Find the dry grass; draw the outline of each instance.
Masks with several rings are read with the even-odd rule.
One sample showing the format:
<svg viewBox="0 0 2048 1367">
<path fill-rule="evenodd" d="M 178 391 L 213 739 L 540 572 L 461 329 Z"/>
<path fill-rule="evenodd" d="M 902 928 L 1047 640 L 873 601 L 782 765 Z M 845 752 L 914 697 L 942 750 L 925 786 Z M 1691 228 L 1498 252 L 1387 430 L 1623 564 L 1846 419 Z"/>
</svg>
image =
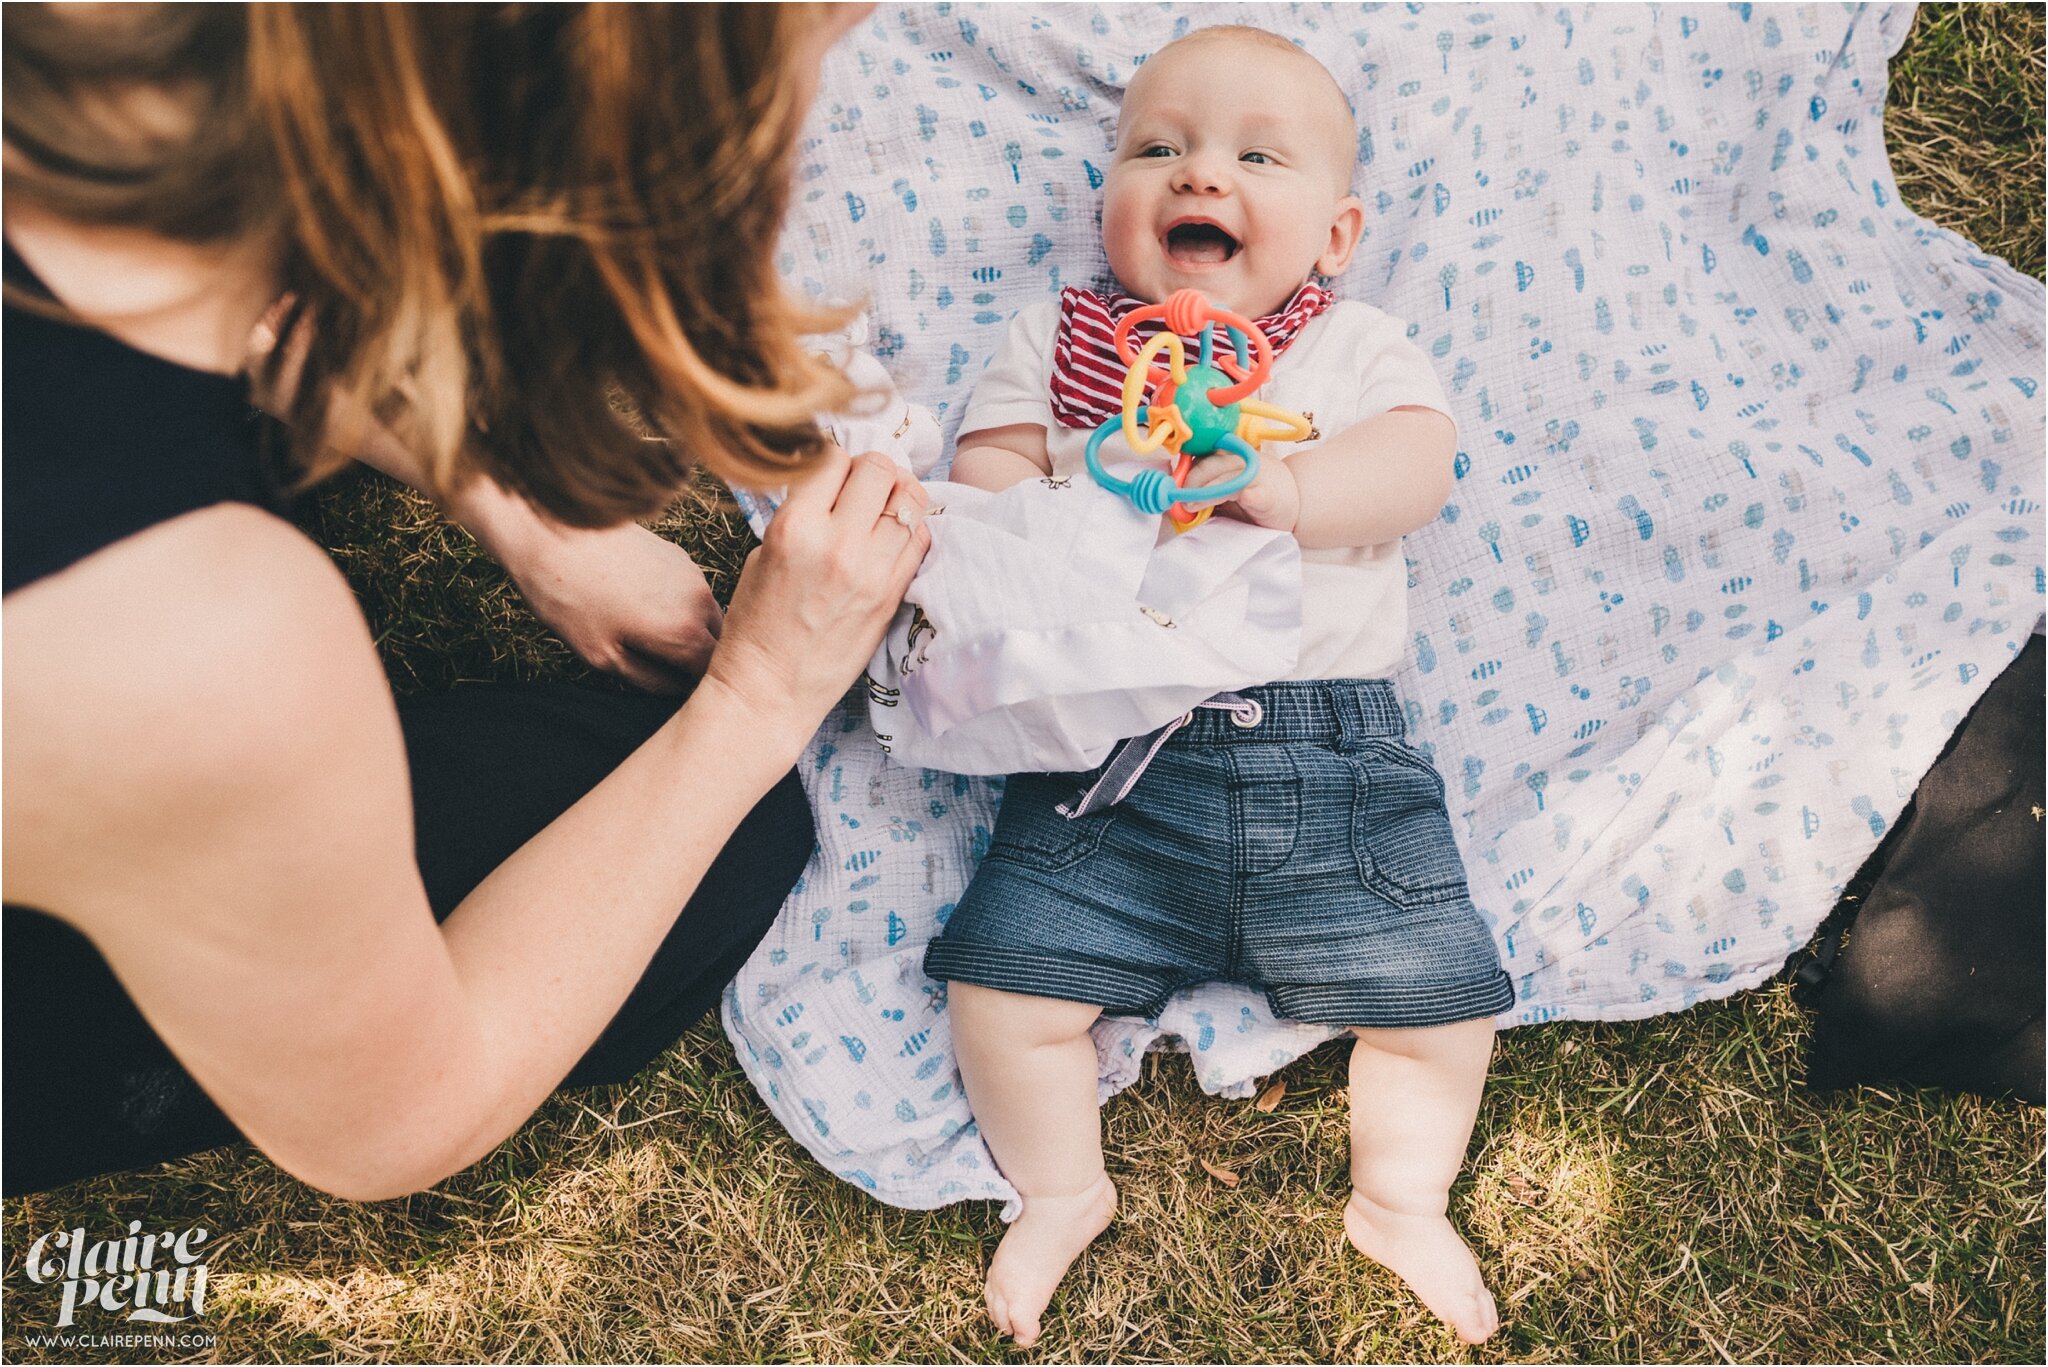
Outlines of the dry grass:
<svg viewBox="0 0 2048 1367">
<path fill-rule="evenodd" d="M 1993 3 L 1923 5 L 1894 70 L 1885 122 L 1887 145 L 1903 196 L 1911 207 L 2039 279 L 2044 275 L 2044 146 L 2048 138 L 2042 115 L 2044 75 L 2042 8 L 2038 5 Z"/>
<path fill-rule="evenodd" d="M 1457 1207 L 1507 1306 L 1507 1330 L 1479 1353 L 1461 1349 L 1383 1274 L 1346 1251 L 1336 1213 L 1347 1186 L 1343 1050 L 1327 1047 L 1285 1071 L 1288 1093 L 1270 1114 L 1201 1096 L 1183 1058 L 1154 1057 L 1142 1082 L 1108 1109 L 1109 1146 L 1126 1201 L 1116 1230 L 1085 1257 L 1038 1356 L 1048 1360 L 2041 1360 L 2040 1113 L 1924 1092 L 1817 1099 L 1796 1084 L 1804 1026 L 1781 986 L 1675 1017 L 1624 1026 L 1558 1026 L 1506 1036 Z M 365 1208 L 322 1199 L 241 1148 L 8 1204 L 9 1233 L 135 1218 L 217 1229 L 214 1358 L 245 1359 L 1005 1360 L 979 1313 L 979 1273 L 998 1224 L 988 1205 L 915 1214 L 882 1207 L 814 1166 L 760 1106 L 709 1023 L 633 1086 L 558 1100 L 489 1160 L 425 1196 Z M 1240 1177 L 1228 1188 L 1203 1171 L 1203 1159 Z"/>
<path fill-rule="evenodd" d="M 1105 1115 L 1124 1214 L 1058 1298 L 1037 1358 L 1048 1360 L 2043 1361 L 2043 1115 L 2030 1108 L 1907 1090 L 1815 1098 L 1798 1084 L 1806 1027 L 1782 983 L 1676 1016 L 1619 1026 L 1558 1025 L 1506 1035 L 1455 1207 L 1502 1297 L 1506 1330 L 1480 1352 L 1461 1349 L 1385 1276 L 1346 1251 L 1336 1211 L 1347 1184 L 1342 1050 L 1322 1049 L 1283 1073 L 1288 1092 L 1271 1113 L 1202 1096 L 1182 1058 L 1158 1058 Z M 979 1275 L 999 1222 L 986 1204 L 915 1214 L 881 1206 L 816 1167 L 761 1107 L 712 1021 L 632 1085 L 557 1099 L 486 1161 L 426 1195 L 369 1207 L 326 1200 L 242 1147 L 5 1203 L 7 1357 L 37 1360 L 19 1336 L 48 1326 L 52 1304 L 18 1272 L 26 1241 L 57 1226 L 213 1229 L 212 1360 L 1006 1360 L 979 1313 Z M 2034 7 L 1926 8 L 1900 61 L 1891 143 L 1908 201 L 2038 275 L 2042 272 L 2042 12 Z M 365 477 L 329 489 L 309 518 L 361 591 L 400 690 L 437 689 L 468 679 L 581 676 L 563 648 L 534 629 L 498 570 L 412 498 Z M 726 591 L 746 542 L 730 509 L 699 499 L 663 524 L 714 567 L 714 586 Z M 1239 1175 L 1226 1187 L 1203 1162 Z"/>
</svg>

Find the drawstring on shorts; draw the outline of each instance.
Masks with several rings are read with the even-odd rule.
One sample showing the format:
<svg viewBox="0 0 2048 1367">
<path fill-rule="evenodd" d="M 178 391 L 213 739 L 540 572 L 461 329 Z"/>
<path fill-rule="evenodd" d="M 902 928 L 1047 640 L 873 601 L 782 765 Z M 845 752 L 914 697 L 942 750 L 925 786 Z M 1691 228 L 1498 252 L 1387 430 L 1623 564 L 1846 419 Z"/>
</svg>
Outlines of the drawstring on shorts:
<svg viewBox="0 0 2048 1367">
<path fill-rule="evenodd" d="M 1095 782 L 1075 798 L 1056 806 L 1058 813 L 1070 821 L 1120 803 L 1134 787 L 1160 749 L 1174 733 L 1194 719 L 1194 710 L 1207 709 L 1229 711 L 1233 725 L 1248 730 L 1259 726 L 1265 712 L 1259 700 L 1226 691 L 1201 702 L 1179 718 L 1150 733 L 1119 742 Z"/>
</svg>

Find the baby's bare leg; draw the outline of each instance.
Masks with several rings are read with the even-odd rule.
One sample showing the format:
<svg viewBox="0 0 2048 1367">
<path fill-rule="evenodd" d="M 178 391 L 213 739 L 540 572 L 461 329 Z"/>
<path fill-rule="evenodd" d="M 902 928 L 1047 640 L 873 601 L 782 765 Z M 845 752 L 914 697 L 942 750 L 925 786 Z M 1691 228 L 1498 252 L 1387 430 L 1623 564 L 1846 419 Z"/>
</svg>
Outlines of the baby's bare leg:
<svg viewBox="0 0 2048 1367">
<path fill-rule="evenodd" d="M 1470 1344 L 1489 1338 L 1499 1327 L 1497 1310 L 1474 1258 L 1447 1218 L 1449 1188 L 1462 1166 L 1482 1094 L 1495 1031 L 1491 1018 L 1421 1029 L 1358 1029 L 1350 1066 L 1353 1194 L 1345 1210 L 1346 1229 L 1353 1245 L 1400 1276 L 1428 1308 Z"/>
<path fill-rule="evenodd" d="M 948 989 L 955 1052 L 978 1127 L 1002 1171 L 1024 1200 L 1022 1212 L 1009 1228 L 990 1264 L 985 1297 L 993 1322 L 1027 1348 L 1039 1337 L 1041 1314 L 1070 1264 L 1111 1221 L 1117 1196 L 1103 1164 L 1097 1098 L 1097 1059 L 1088 1029 L 1100 1014 L 1100 1007 L 1011 993 L 954 981 Z"/>
</svg>

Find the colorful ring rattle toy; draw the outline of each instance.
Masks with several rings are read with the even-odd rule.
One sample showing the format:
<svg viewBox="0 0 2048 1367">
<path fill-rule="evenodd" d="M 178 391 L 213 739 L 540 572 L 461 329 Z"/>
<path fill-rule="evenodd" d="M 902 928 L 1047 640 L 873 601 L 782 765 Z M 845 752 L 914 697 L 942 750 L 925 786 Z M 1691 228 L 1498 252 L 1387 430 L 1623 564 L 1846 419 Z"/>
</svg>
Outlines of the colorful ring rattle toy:
<svg viewBox="0 0 2048 1367">
<path fill-rule="evenodd" d="M 1106 420 L 1090 437 L 1084 454 L 1093 479 L 1146 513 L 1167 513 L 1177 531 L 1191 530 L 1209 517 L 1216 504 L 1241 492 L 1258 474 L 1260 443 L 1269 440 L 1300 441 L 1312 430 L 1306 417 L 1248 397 L 1268 380 L 1274 359 L 1272 345 L 1256 324 L 1235 313 L 1213 308 L 1198 290 L 1174 292 L 1164 303 L 1137 308 L 1117 323 L 1112 340 L 1119 357 L 1127 366 L 1120 417 Z M 1146 468 L 1127 481 L 1107 473 L 1100 460 L 1102 442 L 1119 429 L 1133 453 L 1146 457 L 1164 447 L 1169 455 L 1168 469 Z M 1184 487 L 1195 460 L 1221 451 L 1240 457 L 1246 468 L 1232 479 L 1194 490 Z M 1137 324 L 1157 318 L 1165 327 L 1134 354 L 1128 336 Z M 1218 326 L 1226 330 L 1235 358 L 1214 356 L 1213 336 Z M 1201 334 L 1197 364 L 1188 366 L 1182 335 Z M 1167 353 L 1167 375 L 1155 376 L 1152 370 L 1162 350 Z"/>
</svg>

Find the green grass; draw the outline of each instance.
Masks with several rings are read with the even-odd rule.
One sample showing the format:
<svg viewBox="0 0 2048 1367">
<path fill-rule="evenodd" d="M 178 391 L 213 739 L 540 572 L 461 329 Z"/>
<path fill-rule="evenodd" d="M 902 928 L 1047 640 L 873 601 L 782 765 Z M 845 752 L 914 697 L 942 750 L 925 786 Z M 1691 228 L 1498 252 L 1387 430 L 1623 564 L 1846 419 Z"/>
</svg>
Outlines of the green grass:
<svg viewBox="0 0 2048 1367">
<path fill-rule="evenodd" d="M 1201 1095 L 1183 1058 L 1153 1056 L 1140 1083 L 1107 1108 L 1108 1150 L 1125 1198 L 1119 1225 L 1080 1262 L 1034 1355 L 1008 1353 L 980 1316 L 980 1273 L 999 1226 L 988 1204 L 915 1214 L 881 1206 L 813 1165 L 756 1099 L 713 1021 L 631 1085 L 556 1099 L 490 1158 L 425 1195 L 366 1207 L 325 1199 L 242 1147 L 5 1203 L 7 1357 L 35 1361 L 19 1337 L 52 1319 L 51 1299 L 18 1272 L 26 1241 L 53 1227 L 205 1226 L 216 1232 L 209 1325 L 216 1359 L 1173 1360 L 2043 1360 L 2043 1115 L 2036 1109 L 1905 1089 L 1816 1097 L 1798 1085 L 1807 1026 L 1782 981 L 1724 1002 L 1630 1025 L 1556 1025 L 1505 1034 L 1456 1208 L 1502 1299 L 1506 1329 L 1480 1351 L 1460 1349 L 1389 1278 L 1346 1251 L 1336 1212 L 1347 1182 L 1342 1050 L 1326 1047 L 1283 1072 L 1287 1094 L 1271 1113 Z M 2039 8 L 1939 6 L 1923 9 L 1896 70 L 1890 145 L 1908 203 L 2042 275 L 2043 20 Z M 414 499 L 369 476 L 328 488 L 310 517 L 364 598 L 397 689 L 409 692 L 478 679 L 585 676 L 563 648 L 536 630 L 498 570 Z M 706 497 L 663 523 L 710 567 L 725 592 L 746 543 L 731 510 Z M 1205 1173 L 1203 1161 L 1240 1175 L 1232 1188 Z"/>
</svg>

